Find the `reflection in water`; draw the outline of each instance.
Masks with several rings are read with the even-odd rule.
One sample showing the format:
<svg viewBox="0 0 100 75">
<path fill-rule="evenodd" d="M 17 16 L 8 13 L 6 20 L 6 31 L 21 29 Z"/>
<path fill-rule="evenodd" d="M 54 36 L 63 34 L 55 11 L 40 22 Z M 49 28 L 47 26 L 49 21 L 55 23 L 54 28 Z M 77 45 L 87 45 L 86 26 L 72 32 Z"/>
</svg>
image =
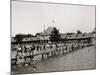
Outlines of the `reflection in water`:
<svg viewBox="0 0 100 75">
<path fill-rule="evenodd" d="M 32 66 L 33 68 L 33 70 L 37 70 L 37 67 L 36 66 Z"/>
</svg>

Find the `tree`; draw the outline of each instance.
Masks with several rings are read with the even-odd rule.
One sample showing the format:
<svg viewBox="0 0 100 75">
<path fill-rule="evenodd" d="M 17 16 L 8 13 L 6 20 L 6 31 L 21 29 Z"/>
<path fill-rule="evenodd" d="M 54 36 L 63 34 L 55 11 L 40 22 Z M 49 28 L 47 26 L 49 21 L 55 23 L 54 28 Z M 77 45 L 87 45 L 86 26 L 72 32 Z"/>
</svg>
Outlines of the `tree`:
<svg viewBox="0 0 100 75">
<path fill-rule="evenodd" d="M 35 37 L 31 34 L 27 34 L 26 37 Z"/>
<path fill-rule="evenodd" d="M 50 41 L 53 42 L 58 42 L 60 39 L 60 35 L 59 30 L 54 27 L 52 31 L 51 32 L 50 37 Z"/>
<path fill-rule="evenodd" d="M 23 38 L 35 37 L 31 34 L 16 34 L 15 37 L 15 39 L 17 43 L 21 43 Z"/>
<path fill-rule="evenodd" d="M 21 43 L 24 36 L 25 35 L 20 34 L 16 34 L 15 37 L 15 39 L 17 43 Z"/>
<path fill-rule="evenodd" d="M 36 33 L 35 37 L 40 36 L 42 34 L 40 33 Z"/>
<path fill-rule="evenodd" d="M 77 34 L 81 34 L 83 33 L 79 30 L 77 30 Z"/>
</svg>

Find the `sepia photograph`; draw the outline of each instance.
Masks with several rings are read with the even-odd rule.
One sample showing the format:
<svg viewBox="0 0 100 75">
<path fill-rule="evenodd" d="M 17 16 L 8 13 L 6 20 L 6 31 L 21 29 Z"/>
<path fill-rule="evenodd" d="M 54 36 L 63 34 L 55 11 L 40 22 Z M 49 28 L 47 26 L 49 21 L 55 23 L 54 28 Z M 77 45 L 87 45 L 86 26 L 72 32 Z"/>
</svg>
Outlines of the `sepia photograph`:
<svg viewBox="0 0 100 75">
<path fill-rule="evenodd" d="M 96 69 L 96 7 L 95 5 L 91 5 L 71 4 L 63 3 L 43 2 L 31 1 L 15 0 L 11 0 L 11 59 L 11 73 L 12 75 L 21 74 L 30 74 L 39 73 L 56 72 L 71 71 L 88 70 L 92 70 Z"/>
</svg>

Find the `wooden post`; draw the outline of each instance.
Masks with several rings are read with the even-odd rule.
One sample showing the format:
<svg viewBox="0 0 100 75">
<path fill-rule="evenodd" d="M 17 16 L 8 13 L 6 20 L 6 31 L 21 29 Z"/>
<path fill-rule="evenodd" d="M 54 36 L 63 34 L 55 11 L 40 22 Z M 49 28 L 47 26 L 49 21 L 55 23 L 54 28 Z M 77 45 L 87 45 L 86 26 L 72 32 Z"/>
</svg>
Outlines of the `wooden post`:
<svg viewBox="0 0 100 75">
<path fill-rule="evenodd" d="M 63 55 L 64 53 L 64 48 L 63 50 Z"/>
<path fill-rule="evenodd" d="M 58 55 L 60 55 L 60 49 L 58 52 Z"/>
<path fill-rule="evenodd" d="M 49 57 L 49 53 L 47 53 L 47 59 Z"/>
<path fill-rule="evenodd" d="M 56 52 L 55 54 L 56 51 L 54 51 L 54 56 L 56 56 Z"/>
<path fill-rule="evenodd" d="M 42 60 L 44 60 L 44 55 L 42 53 Z"/>
<path fill-rule="evenodd" d="M 53 56 L 53 52 L 51 52 L 52 57 Z"/>
</svg>

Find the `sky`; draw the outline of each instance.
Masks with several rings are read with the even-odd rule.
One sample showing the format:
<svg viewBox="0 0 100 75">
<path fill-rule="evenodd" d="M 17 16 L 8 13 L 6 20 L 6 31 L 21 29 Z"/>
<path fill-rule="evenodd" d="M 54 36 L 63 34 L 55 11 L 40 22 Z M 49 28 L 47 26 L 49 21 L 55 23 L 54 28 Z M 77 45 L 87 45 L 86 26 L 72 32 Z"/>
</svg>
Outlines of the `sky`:
<svg viewBox="0 0 100 75">
<path fill-rule="evenodd" d="M 75 32 L 78 30 L 82 31 L 83 32 L 90 32 L 94 30 L 95 26 L 95 6 L 91 6 L 75 5 L 64 4 L 46 3 L 29 2 L 19 1 L 12 1 L 11 12 L 11 26 L 12 36 L 14 36 L 19 33 L 26 34 L 31 34 L 35 35 L 36 33 L 43 32 L 44 30 L 44 26 L 46 30 L 49 26 L 53 27 L 57 27 L 57 30 L 58 28 L 60 33 Z"/>
</svg>

